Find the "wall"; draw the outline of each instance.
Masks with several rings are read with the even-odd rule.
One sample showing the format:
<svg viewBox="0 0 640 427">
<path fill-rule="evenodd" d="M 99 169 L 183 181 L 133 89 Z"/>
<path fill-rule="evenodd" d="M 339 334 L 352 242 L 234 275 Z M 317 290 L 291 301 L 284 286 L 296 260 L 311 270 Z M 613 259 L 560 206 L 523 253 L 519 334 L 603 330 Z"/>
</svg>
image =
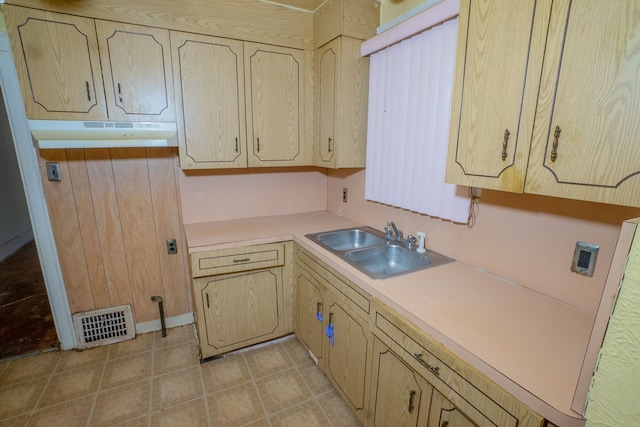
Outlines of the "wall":
<svg viewBox="0 0 640 427">
<path fill-rule="evenodd" d="M 120 149 L 94 149 L 40 150 L 40 167 L 61 267 L 72 313 L 126 304 L 132 305 L 136 323 L 152 321 L 159 317 L 158 305 L 150 300 L 151 296 L 158 295 L 163 297 L 167 316 L 171 317 L 191 312 L 191 300 L 186 268 L 186 253 L 182 234 L 176 178 L 177 150 L 173 148 L 124 148 Z M 45 162 L 59 162 L 61 181 L 51 182 L 46 179 Z M 178 249 L 178 255 L 167 255 L 166 240 L 176 238 Z"/>
<path fill-rule="evenodd" d="M 382 0 L 381 4 L 380 19 L 380 26 L 408 12 L 423 3 L 428 2 L 424 0 Z M 432 3 L 434 1 L 429 1 Z"/>
<path fill-rule="evenodd" d="M 604 286 L 620 229 L 623 220 L 640 216 L 640 209 L 546 197 L 484 190 L 479 206 L 479 215 L 473 228 L 364 200 L 364 170 L 339 170 L 328 172 L 328 210 L 381 230 L 391 218 L 406 235 L 424 231 L 427 235 L 427 246 L 446 255 L 595 314 Z M 576 240 L 600 245 L 594 277 L 581 276 L 570 271 Z M 349 197 L 348 203 L 342 203 L 342 187 L 348 187 Z"/>
<path fill-rule="evenodd" d="M 278 168 L 194 171 L 179 171 L 179 180 L 184 223 L 188 224 L 193 223 L 263 216 L 289 214 L 322 210 L 327 209 L 327 177 L 324 169 L 310 168 Z"/>
<path fill-rule="evenodd" d="M 637 308 L 640 304 L 640 233 L 636 233 L 629 256 L 615 310 L 609 324 L 599 358 L 598 366 L 593 378 L 586 411 L 587 427 L 629 426 L 640 425 L 640 386 L 637 375 L 640 370 L 640 318 Z"/>
<path fill-rule="evenodd" d="M 19 168 L 14 147 L 13 139 L 2 94 L 0 91 L 0 180 L 2 184 L 0 188 L 0 226 L 0 260 L 4 259 L 13 253 L 33 238 L 30 219 Z"/>
</svg>

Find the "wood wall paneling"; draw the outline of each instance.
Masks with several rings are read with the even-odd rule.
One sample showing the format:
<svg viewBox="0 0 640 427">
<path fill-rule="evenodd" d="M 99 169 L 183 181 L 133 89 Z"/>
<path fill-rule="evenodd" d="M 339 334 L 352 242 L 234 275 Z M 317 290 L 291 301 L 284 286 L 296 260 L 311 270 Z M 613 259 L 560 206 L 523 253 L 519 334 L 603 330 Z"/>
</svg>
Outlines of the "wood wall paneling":
<svg viewBox="0 0 640 427">
<path fill-rule="evenodd" d="M 107 149 L 41 150 L 40 155 L 41 170 L 62 270 L 72 312 L 77 312 L 125 304 L 132 304 L 136 323 L 159 319 L 158 305 L 149 299 L 154 295 L 161 295 L 166 303 L 168 317 L 190 312 L 189 291 L 185 265 L 186 250 L 181 225 L 175 170 L 178 155 L 173 148 L 150 149 L 140 148 Z M 45 165 L 47 161 L 59 162 L 61 169 L 61 182 L 51 182 L 46 179 Z M 175 238 L 178 245 L 178 255 L 168 255 L 166 251 L 166 239 Z"/>
<path fill-rule="evenodd" d="M 176 177 L 166 171 L 174 171 L 176 167 L 176 159 L 171 148 L 161 148 L 157 149 L 147 149 L 147 159 L 156 233 L 156 246 L 158 250 L 163 291 L 162 295 L 172 296 L 166 300 L 166 316 L 174 316 L 191 311 L 190 306 L 190 295 L 187 288 L 178 285 L 185 283 L 187 275 L 186 264 L 186 244 L 182 235 L 179 207 L 179 198 Z M 178 253 L 173 255 L 167 254 L 166 239 L 176 239 Z"/>
<path fill-rule="evenodd" d="M 47 198 L 58 255 L 71 310 L 75 312 L 90 310 L 95 307 L 90 279 L 78 216 L 77 209 L 74 200 L 73 188 L 67 161 L 66 152 L 62 150 L 48 150 L 41 151 L 40 164 L 44 183 L 45 197 Z M 60 166 L 60 173 L 63 179 L 58 182 L 48 182 L 46 176 L 46 162 L 58 162 Z"/>
<path fill-rule="evenodd" d="M 120 221 L 120 215 L 111 161 L 111 154 L 109 149 L 91 149 L 85 150 L 85 159 L 92 190 L 93 213 L 97 224 L 100 246 L 110 299 L 110 305 L 114 306 L 131 303 L 132 295 L 129 283 L 129 276 L 124 247 L 124 239 Z"/>
<path fill-rule="evenodd" d="M 100 242 L 96 218 L 93 207 L 91 187 L 89 178 L 87 165 L 85 161 L 84 150 L 80 149 L 70 149 L 66 151 L 69 174 L 75 205 L 84 252 L 95 307 L 106 307 L 110 306 L 110 300 Z"/>
</svg>

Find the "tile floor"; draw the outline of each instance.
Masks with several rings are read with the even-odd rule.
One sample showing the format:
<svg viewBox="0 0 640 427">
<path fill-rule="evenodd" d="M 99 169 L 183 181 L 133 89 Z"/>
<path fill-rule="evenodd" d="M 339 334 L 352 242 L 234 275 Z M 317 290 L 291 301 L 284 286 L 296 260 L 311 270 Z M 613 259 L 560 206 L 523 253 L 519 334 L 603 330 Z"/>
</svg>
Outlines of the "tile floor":
<svg viewBox="0 0 640 427">
<path fill-rule="evenodd" d="M 194 326 L 189 325 L 169 330 L 165 339 L 157 332 L 140 335 L 134 340 L 82 351 L 56 351 L 0 362 L 0 427 L 27 426 L 129 426 L 213 427 L 234 426 L 271 427 L 361 426 L 295 337 L 216 360 L 200 364 L 197 355 Z"/>
</svg>

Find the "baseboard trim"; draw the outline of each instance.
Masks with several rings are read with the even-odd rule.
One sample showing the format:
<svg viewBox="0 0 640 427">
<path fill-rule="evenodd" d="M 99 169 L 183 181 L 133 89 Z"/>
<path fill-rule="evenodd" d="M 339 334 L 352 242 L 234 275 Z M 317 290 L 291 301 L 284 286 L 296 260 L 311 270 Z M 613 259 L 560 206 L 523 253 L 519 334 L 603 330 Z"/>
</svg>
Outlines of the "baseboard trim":
<svg viewBox="0 0 640 427">
<path fill-rule="evenodd" d="M 180 315 L 166 318 L 165 323 L 167 328 L 171 328 L 190 324 L 194 323 L 194 314 L 191 312 Z M 136 323 L 136 333 L 141 334 L 161 330 L 161 324 L 160 319 L 146 322 Z"/>
</svg>

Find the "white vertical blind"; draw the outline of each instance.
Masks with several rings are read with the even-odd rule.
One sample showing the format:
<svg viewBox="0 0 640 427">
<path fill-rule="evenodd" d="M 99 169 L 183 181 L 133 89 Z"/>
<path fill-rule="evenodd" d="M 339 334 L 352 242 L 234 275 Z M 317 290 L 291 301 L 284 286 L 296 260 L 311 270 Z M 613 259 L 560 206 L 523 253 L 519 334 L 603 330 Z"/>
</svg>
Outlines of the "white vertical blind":
<svg viewBox="0 0 640 427">
<path fill-rule="evenodd" d="M 453 19 L 371 55 L 370 61 L 370 83 L 365 197 L 370 200 L 461 223 L 467 223 L 470 200 L 467 196 L 467 190 L 444 182 L 450 119 L 451 99 L 455 62 L 458 19 Z"/>
</svg>

